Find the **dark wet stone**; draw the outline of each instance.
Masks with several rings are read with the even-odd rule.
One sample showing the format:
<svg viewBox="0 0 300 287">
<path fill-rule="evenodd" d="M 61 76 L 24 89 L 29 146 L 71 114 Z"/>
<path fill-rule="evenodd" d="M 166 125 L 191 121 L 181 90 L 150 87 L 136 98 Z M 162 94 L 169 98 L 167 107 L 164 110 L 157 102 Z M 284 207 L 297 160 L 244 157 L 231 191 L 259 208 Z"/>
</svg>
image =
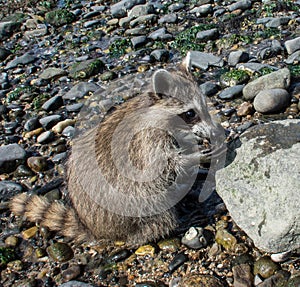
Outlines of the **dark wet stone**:
<svg viewBox="0 0 300 287">
<path fill-rule="evenodd" d="M 210 82 L 206 82 L 202 84 L 201 83 L 200 88 L 201 90 L 204 95 L 210 97 L 208 96 L 212 96 L 214 95 L 218 92 L 219 88 L 219 87 L 216 83 Z"/>
<path fill-rule="evenodd" d="M 41 144 L 45 144 L 50 142 L 52 141 L 54 137 L 54 133 L 51 131 L 47 131 L 42 133 L 37 137 L 37 142 Z"/>
<path fill-rule="evenodd" d="M 37 58 L 34 54 L 30 53 L 25 53 L 24 55 L 17 57 L 8 63 L 5 68 L 7 70 L 17 67 L 19 65 L 26 65 L 35 61 Z"/>
<path fill-rule="evenodd" d="M 54 156 L 53 155 L 52 162 L 56 164 L 57 164 L 65 161 L 68 155 L 67 152 L 64 152 L 57 154 Z"/>
<path fill-rule="evenodd" d="M 227 88 L 224 90 L 219 94 L 218 95 L 219 98 L 225 100 L 230 100 L 239 96 L 242 95 L 242 92 L 245 85 L 238 85 L 236 86 L 235 86 Z"/>
<path fill-rule="evenodd" d="M 157 16 L 154 14 L 147 14 L 149 15 L 144 15 L 139 17 L 135 19 L 130 21 L 130 25 L 131 27 L 135 27 L 136 25 L 147 24 L 149 25 L 154 23 L 157 19 Z"/>
<path fill-rule="evenodd" d="M 258 51 L 257 57 L 260 59 L 266 59 L 274 57 L 278 54 L 283 51 L 283 47 L 282 49 L 280 42 L 277 40 L 273 40 L 269 46 L 265 47 L 264 47 Z"/>
<path fill-rule="evenodd" d="M 42 105 L 42 109 L 43 109 L 48 112 L 51 111 L 53 111 L 63 106 L 63 101 L 62 96 L 54 96 L 48 100 Z"/>
<path fill-rule="evenodd" d="M 188 247 L 194 249 L 198 249 L 203 248 L 207 246 L 209 242 L 213 237 L 212 233 L 200 227 L 191 227 L 185 234 L 182 239 L 181 242 Z"/>
<path fill-rule="evenodd" d="M 83 106 L 83 103 L 74 103 L 76 104 L 68 105 L 66 106 L 66 110 L 69 112 L 79 112 Z"/>
<path fill-rule="evenodd" d="M 15 171 L 14 174 L 17 177 L 21 177 L 32 176 L 33 174 L 33 173 L 31 169 L 24 165 L 19 165 Z"/>
<path fill-rule="evenodd" d="M 52 25 L 56 27 L 72 23 L 74 20 L 75 22 L 76 17 L 74 14 L 65 9 L 59 9 L 57 10 L 51 11 L 46 13 L 45 16 L 45 21 Z"/>
<path fill-rule="evenodd" d="M 14 171 L 18 165 L 24 163 L 26 157 L 26 153 L 24 149 L 20 146 L 17 144 L 12 144 L 8 145 L 5 145 L 0 147 L 0 174 L 3 173 L 8 173 Z"/>
<path fill-rule="evenodd" d="M 207 30 L 198 32 L 196 36 L 196 39 L 200 40 L 198 41 L 203 41 L 214 40 L 218 38 L 219 34 L 218 30 L 215 28 L 213 29 Z"/>
<path fill-rule="evenodd" d="M 6 123 L 3 125 L 5 133 L 8 134 L 12 134 L 16 131 L 15 130 L 18 126 L 19 125 L 18 122 L 14 121 Z"/>
<path fill-rule="evenodd" d="M 122 261 L 129 257 L 131 254 L 131 252 L 129 250 L 125 249 L 118 251 L 112 254 L 108 257 L 106 261 L 109 263 L 118 262 Z"/>
<path fill-rule="evenodd" d="M 82 98 L 90 92 L 94 92 L 99 89 L 99 86 L 93 83 L 87 82 L 79 82 L 78 84 L 74 86 L 64 95 L 63 94 L 63 99 L 73 100 Z"/>
<path fill-rule="evenodd" d="M 96 10 L 94 11 L 93 11 L 86 13 L 81 17 L 84 19 L 89 19 L 97 16 L 101 14 L 101 11 Z"/>
<path fill-rule="evenodd" d="M 2 61 L 6 59 L 11 53 L 9 50 L 2 47 L 0 47 L 0 61 Z"/>
<path fill-rule="evenodd" d="M 141 36 L 139 36 L 131 38 L 131 42 L 134 49 L 136 49 L 145 45 L 147 41 L 147 37 L 143 35 Z"/>
<path fill-rule="evenodd" d="M 24 129 L 27 131 L 32 131 L 40 127 L 42 125 L 40 125 L 38 117 L 33 117 L 26 121 L 24 125 Z"/>
<path fill-rule="evenodd" d="M 183 253 L 180 253 L 176 255 L 170 263 L 168 267 L 169 271 L 172 272 L 173 272 L 183 264 L 187 261 L 188 261 L 188 257 L 187 255 Z"/>
<path fill-rule="evenodd" d="M 69 245 L 65 243 L 59 242 L 58 242 L 51 245 L 47 248 L 47 252 L 48 254 L 54 261 L 59 262 L 64 262 L 68 261 L 73 258 L 74 254 L 73 251 Z"/>
<path fill-rule="evenodd" d="M 21 25 L 22 24 L 18 22 L 8 21 L 6 22 L 0 22 L 0 40 L 3 40 L 9 37 L 14 33 L 20 30 Z"/>
<path fill-rule="evenodd" d="M 39 120 L 40 124 L 47 130 L 51 128 L 57 123 L 61 120 L 61 116 L 59 115 L 52 115 L 44 117 Z"/>
<path fill-rule="evenodd" d="M 152 51 L 150 55 L 150 59 L 153 60 L 155 60 L 161 62 L 167 62 L 169 59 L 169 51 L 164 49 L 158 49 L 153 51 Z"/>
<path fill-rule="evenodd" d="M 10 199 L 15 195 L 22 192 L 23 191 L 23 187 L 19 184 L 13 181 L 3 180 L 4 181 L 0 181 L 0 193 L 1 201 L 6 201 Z"/>
<path fill-rule="evenodd" d="M 73 138 L 75 134 L 75 128 L 71 126 L 66 127 L 64 130 L 63 129 L 62 135 L 68 138 Z"/>
<path fill-rule="evenodd" d="M 259 258 L 254 264 L 254 268 L 253 271 L 254 275 L 258 274 L 264 278 L 268 278 L 274 274 L 279 269 L 279 265 L 273 262 L 270 257 L 266 256 Z"/>
<path fill-rule="evenodd" d="M 27 164 L 31 170 L 35 171 L 33 172 L 38 172 L 45 171 L 48 167 L 47 159 L 43 157 L 39 156 L 34 156 L 36 157 L 29 157 L 27 160 Z"/>
</svg>

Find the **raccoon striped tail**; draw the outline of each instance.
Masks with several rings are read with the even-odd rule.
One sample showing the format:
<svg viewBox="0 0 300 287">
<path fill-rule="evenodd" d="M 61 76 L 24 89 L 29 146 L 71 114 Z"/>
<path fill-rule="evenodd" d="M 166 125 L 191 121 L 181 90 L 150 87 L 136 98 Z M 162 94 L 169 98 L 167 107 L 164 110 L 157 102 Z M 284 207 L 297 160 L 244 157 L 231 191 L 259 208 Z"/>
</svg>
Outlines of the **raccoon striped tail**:
<svg viewBox="0 0 300 287">
<path fill-rule="evenodd" d="M 36 195 L 30 196 L 25 193 L 23 193 L 16 196 L 11 200 L 10 207 L 11 211 L 16 215 L 23 216 L 24 214 L 28 221 L 38 223 L 42 226 L 48 227 L 50 230 L 55 231 L 64 236 L 69 237 L 73 239 L 78 242 L 82 242 L 93 239 L 93 237 L 79 219 L 74 209 L 70 207 L 66 207 L 61 203 L 56 201 L 50 202 L 47 198 L 40 196 Z"/>
</svg>

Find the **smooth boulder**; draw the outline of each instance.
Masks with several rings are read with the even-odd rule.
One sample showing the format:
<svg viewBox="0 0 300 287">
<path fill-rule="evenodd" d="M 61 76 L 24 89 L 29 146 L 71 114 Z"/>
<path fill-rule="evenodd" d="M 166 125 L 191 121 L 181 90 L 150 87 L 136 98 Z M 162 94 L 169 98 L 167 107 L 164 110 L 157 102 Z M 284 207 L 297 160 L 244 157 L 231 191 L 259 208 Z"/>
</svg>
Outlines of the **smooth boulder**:
<svg viewBox="0 0 300 287">
<path fill-rule="evenodd" d="M 267 252 L 276 253 L 300 248 L 300 200 L 299 196 L 300 184 L 299 176 L 300 172 L 300 120 L 285 120 L 259 125 L 251 128 L 242 135 L 236 149 L 227 157 L 233 159 L 230 164 L 216 173 L 216 189 L 226 205 L 229 212 L 236 223 L 253 241 L 256 247 Z"/>
</svg>

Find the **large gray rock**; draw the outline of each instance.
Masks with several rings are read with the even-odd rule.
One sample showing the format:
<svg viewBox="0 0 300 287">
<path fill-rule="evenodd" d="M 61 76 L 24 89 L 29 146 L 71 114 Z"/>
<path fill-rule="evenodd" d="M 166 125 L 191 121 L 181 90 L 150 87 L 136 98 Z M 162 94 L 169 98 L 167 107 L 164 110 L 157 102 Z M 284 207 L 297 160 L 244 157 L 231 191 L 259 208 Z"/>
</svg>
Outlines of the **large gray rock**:
<svg viewBox="0 0 300 287">
<path fill-rule="evenodd" d="M 214 55 L 210 53 L 201 52 L 197 51 L 191 51 L 190 54 L 190 60 L 191 66 L 193 66 L 201 69 L 206 70 L 210 67 L 209 66 L 223 67 L 224 63 L 223 59 Z"/>
<path fill-rule="evenodd" d="M 256 111 L 262 113 L 270 113 L 277 112 L 281 111 L 287 107 L 290 102 L 291 97 L 287 91 L 283 89 L 267 89 L 269 90 L 264 90 L 258 93 L 258 94 L 255 98 L 253 104 Z"/>
<path fill-rule="evenodd" d="M 246 85 L 243 90 L 243 96 L 245 100 L 251 100 L 255 98 L 255 97 L 260 91 L 268 89 L 274 89 L 278 88 L 283 89 L 287 89 L 290 85 L 290 72 L 288 68 L 284 68 L 266 75 L 262 76 L 251 82 Z"/>
<path fill-rule="evenodd" d="M 15 170 L 17 166 L 23 163 L 24 163 L 26 156 L 26 152 L 22 147 L 17 144 L 8 144 L 10 145 L 5 145 L 0 147 L 0 174 L 5 173 L 9 173 Z"/>
<path fill-rule="evenodd" d="M 244 230 L 253 241 L 256 247 L 265 251 L 275 253 L 300 248 L 300 199 L 299 195 L 300 185 L 299 175 L 300 171 L 300 120 L 284 120 L 253 127 L 247 131 L 240 137 L 241 145 L 235 150 L 236 156 L 231 164 L 216 172 L 216 185 L 217 191 L 224 201 L 230 214 L 239 227 Z"/>
</svg>

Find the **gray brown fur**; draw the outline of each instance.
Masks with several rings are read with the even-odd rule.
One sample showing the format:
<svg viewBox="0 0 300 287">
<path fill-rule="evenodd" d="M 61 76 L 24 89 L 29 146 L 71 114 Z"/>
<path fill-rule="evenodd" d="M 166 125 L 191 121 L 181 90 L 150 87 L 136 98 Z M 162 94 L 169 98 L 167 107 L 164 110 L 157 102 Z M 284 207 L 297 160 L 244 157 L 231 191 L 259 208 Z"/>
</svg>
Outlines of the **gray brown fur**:
<svg viewBox="0 0 300 287">
<path fill-rule="evenodd" d="M 170 184 L 184 169 L 187 162 L 193 161 L 195 166 L 199 165 L 202 154 L 198 152 L 184 156 L 180 153 L 172 138 L 166 131 L 173 115 L 181 115 L 188 110 L 193 109 L 197 111 L 197 116 L 189 125 L 200 138 L 209 138 L 216 127 L 208 113 L 205 99 L 200 92 L 197 85 L 184 70 L 168 73 L 162 72 L 157 74 L 151 91 L 127 101 L 110 114 L 95 128 L 88 132 L 75 143 L 68 164 L 68 194 L 71 204 L 66 206 L 59 202 L 48 202 L 45 198 L 37 196 L 30 197 L 24 194 L 18 195 L 12 200 L 11 209 L 16 215 L 25 215 L 29 221 L 37 222 L 64 235 L 80 241 L 91 240 L 122 240 L 132 244 L 148 242 L 166 236 L 176 228 L 178 224 L 175 207 L 171 207 L 160 214 L 142 217 L 128 216 L 111 212 L 109 205 L 111 201 L 109 193 L 105 189 L 104 179 L 122 193 L 132 199 L 132 206 L 139 206 L 140 202 L 136 198 L 157 195 L 158 201 L 149 202 L 149 209 L 154 209 L 170 196 L 168 188 Z M 149 160 L 161 159 L 168 162 L 161 175 L 153 181 L 145 182 L 137 182 L 121 174 L 112 158 L 112 148 L 121 159 L 123 155 L 123 149 L 111 145 L 115 130 L 124 118 L 128 117 L 145 108 L 145 117 L 154 118 L 157 107 L 168 110 L 166 115 L 159 113 L 158 124 L 162 125 L 162 130 L 147 127 L 142 131 L 138 132 L 132 140 L 128 153 L 133 165 L 138 169 L 143 170 L 149 164 Z M 135 122 L 133 117 L 128 128 L 134 131 L 140 128 L 140 122 Z M 129 132 L 125 128 L 124 133 Z"/>
</svg>

